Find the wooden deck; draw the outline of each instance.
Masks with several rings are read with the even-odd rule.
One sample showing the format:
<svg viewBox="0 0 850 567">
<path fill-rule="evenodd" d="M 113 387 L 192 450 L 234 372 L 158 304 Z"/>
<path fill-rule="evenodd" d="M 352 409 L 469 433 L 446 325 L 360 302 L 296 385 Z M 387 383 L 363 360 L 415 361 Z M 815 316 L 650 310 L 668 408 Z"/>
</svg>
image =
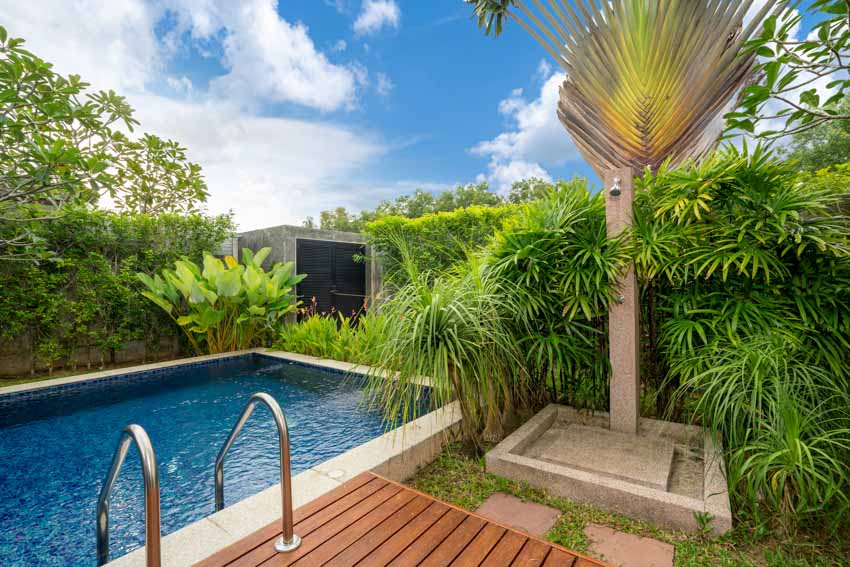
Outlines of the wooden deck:
<svg viewBox="0 0 850 567">
<path fill-rule="evenodd" d="M 299 565 L 368 566 L 494 566 L 595 567 L 607 564 L 577 554 L 566 549 L 439 501 L 419 492 L 371 473 L 365 473 L 295 511 L 295 531 L 302 539 L 302 545 L 294 552 L 279 554 L 274 551 L 274 542 L 281 534 L 280 522 L 275 522 L 199 563 L 197 567 L 240 566 L 246 567 Z"/>
</svg>

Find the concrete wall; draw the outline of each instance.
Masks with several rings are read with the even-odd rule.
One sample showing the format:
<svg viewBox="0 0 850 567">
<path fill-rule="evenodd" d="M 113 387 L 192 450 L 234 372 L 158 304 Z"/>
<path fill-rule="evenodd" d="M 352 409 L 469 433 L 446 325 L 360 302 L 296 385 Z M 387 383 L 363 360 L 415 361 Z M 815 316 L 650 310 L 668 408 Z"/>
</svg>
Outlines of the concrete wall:
<svg viewBox="0 0 850 567">
<path fill-rule="evenodd" d="M 303 239 L 362 244 L 366 243 L 365 239 L 361 234 L 308 228 L 286 225 L 239 233 L 238 246 L 240 250 L 246 247 L 254 251 L 258 250 L 264 247 L 271 247 L 272 251 L 264 264 L 265 268 L 276 262 L 296 262 L 297 240 Z M 380 289 L 380 271 L 377 259 L 372 249 L 367 245 L 366 251 L 369 261 L 366 267 L 366 294 L 370 300 L 370 304 L 374 304 L 376 294 Z"/>
<path fill-rule="evenodd" d="M 47 372 L 47 365 L 34 358 L 29 336 L 22 336 L 10 341 L 0 342 L 0 376 L 7 377 L 25 376 L 29 374 L 34 365 L 36 372 Z M 153 361 L 172 358 L 180 355 L 180 346 L 178 337 L 163 337 L 158 349 L 148 350 L 143 340 L 127 341 L 125 347 L 115 352 L 115 360 L 117 364 L 122 364 Z M 100 364 L 101 353 L 95 348 L 78 350 L 74 356 L 77 368 L 81 370 L 88 368 L 97 368 Z M 68 369 L 72 367 L 72 361 L 62 359 L 54 364 L 54 369 Z M 109 355 L 105 354 L 106 365 L 110 364 Z"/>
</svg>

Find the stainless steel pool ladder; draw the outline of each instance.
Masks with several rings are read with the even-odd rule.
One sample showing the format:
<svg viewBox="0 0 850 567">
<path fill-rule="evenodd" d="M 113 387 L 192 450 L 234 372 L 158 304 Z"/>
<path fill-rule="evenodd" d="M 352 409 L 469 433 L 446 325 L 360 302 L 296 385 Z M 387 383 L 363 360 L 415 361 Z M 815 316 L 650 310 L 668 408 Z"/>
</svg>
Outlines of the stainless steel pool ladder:
<svg viewBox="0 0 850 567">
<path fill-rule="evenodd" d="M 156 457 L 148 435 L 142 427 L 132 423 L 123 430 L 113 458 L 112 464 L 100 493 L 97 505 L 97 551 L 98 565 L 103 565 L 109 561 L 109 497 L 128 452 L 131 441 L 135 441 L 140 457 L 144 482 L 145 504 L 145 523 L 146 541 L 145 550 L 147 567 L 161 567 L 160 497 Z"/>
<path fill-rule="evenodd" d="M 290 451 L 288 429 L 285 416 L 280 406 L 273 397 L 265 393 L 255 393 L 249 400 L 225 443 L 218 454 L 215 464 L 215 510 L 220 512 L 224 507 L 223 466 L 225 457 L 240 432 L 252 413 L 257 403 L 262 403 L 268 407 L 272 414 L 278 430 L 279 442 L 281 487 L 282 523 L 282 536 L 275 542 L 275 549 L 281 553 L 293 551 L 298 548 L 301 542 L 301 538 L 293 533 L 293 513 L 291 479 Z"/>
</svg>

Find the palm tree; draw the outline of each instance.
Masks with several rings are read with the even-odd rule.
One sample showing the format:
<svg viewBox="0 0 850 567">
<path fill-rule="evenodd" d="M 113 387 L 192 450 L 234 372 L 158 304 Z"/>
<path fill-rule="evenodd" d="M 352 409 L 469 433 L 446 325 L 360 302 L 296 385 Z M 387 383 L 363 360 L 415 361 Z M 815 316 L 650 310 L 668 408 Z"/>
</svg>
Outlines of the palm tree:
<svg viewBox="0 0 850 567">
<path fill-rule="evenodd" d="M 464 0 L 474 6 L 475 18 L 487 34 L 499 35 L 507 18 L 517 23 L 533 36 L 568 74 L 561 88 L 558 115 L 583 155 L 601 176 L 605 170 L 628 167 L 636 171 L 657 167 L 668 158 L 674 166 L 692 158 L 698 159 L 714 148 L 723 128 L 723 115 L 731 110 L 742 88 L 752 80 L 756 54 L 742 54 L 742 46 L 755 35 L 771 10 L 781 10 L 784 0 L 765 0 L 757 11 L 752 0 Z"/>
</svg>

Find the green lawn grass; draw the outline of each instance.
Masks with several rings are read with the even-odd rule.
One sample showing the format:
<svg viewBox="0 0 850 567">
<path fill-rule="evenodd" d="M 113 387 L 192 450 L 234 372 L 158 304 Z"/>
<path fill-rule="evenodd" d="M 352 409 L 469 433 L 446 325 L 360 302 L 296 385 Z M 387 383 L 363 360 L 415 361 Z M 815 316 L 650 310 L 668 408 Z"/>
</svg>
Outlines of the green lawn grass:
<svg viewBox="0 0 850 567">
<path fill-rule="evenodd" d="M 646 522 L 638 521 L 588 505 L 578 504 L 567 499 L 551 496 L 547 492 L 485 472 L 483 458 L 470 457 L 458 444 L 452 444 L 431 464 L 417 473 L 408 483 L 416 489 L 465 509 L 473 510 L 494 492 L 502 492 L 562 510 L 563 515 L 546 537 L 551 541 L 580 552 L 587 553 L 588 541 L 582 529 L 589 523 L 604 525 L 626 532 L 653 538 L 672 544 L 675 548 L 675 563 L 676 567 L 709 566 L 743 566 L 788 567 L 850 565 L 850 537 L 820 537 L 816 534 L 799 534 L 791 540 L 780 540 L 768 534 L 757 539 L 753 536 L 754 530 L 747 526 L 739 525 L 731 532 L 719 538 L 662 530 Z"/>
</svg>

